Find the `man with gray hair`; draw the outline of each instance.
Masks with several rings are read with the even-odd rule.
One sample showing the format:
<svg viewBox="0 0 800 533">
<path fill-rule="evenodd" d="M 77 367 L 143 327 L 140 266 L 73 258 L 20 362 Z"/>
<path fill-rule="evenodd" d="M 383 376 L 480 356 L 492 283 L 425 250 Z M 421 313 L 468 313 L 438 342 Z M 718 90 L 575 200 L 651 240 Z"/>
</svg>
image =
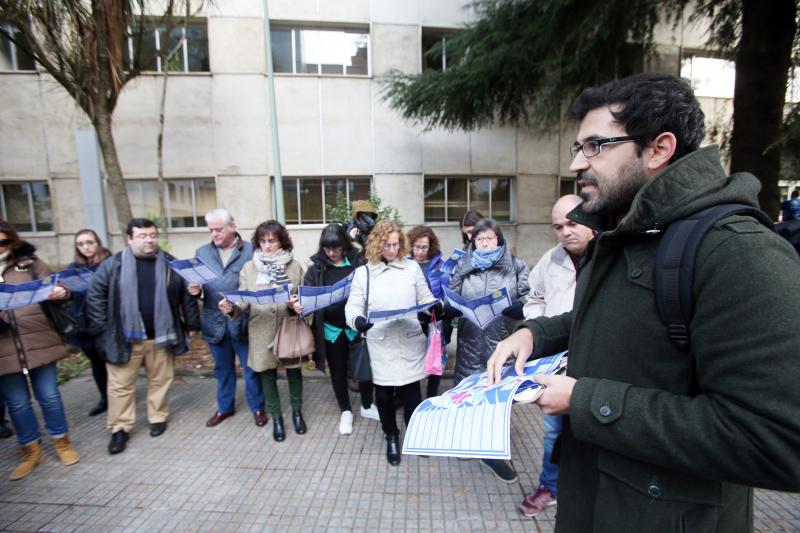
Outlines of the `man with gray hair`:
<svg viewBox="0 0 800 533">
<path fill-rule="evenodd" d="M 197 248 L 196 256 L 223 277 L 203 284 L 190 284 L 188 291 L 203 300 L 202 319 L 202 335 L 208 345 L 215 362 L 215 376 L 217 380 L 217 409 L 214 414 L 205 424 L 209 427 L 215 426 L 235 413 L 236 376 L 235 359 L 237 355 L 244 375 L 246 399 L 256 425 L 260 427 L 266 424 L 267 416 L 264 410 L 264 398 L 259 379 L 247 364 L 248 352 L 247 315 L 242 315 L 233 320 L 226 318 L 218 308 L 218 302 L 223 299 L 222 292 L 239 289 L 239 273 L 244 264 L 252 259 L 252 245 L 239 237 L 233 217 L 227 209 L 215 209 L 204 216 L 211 236 L 211 242 Z"/>
</svg>

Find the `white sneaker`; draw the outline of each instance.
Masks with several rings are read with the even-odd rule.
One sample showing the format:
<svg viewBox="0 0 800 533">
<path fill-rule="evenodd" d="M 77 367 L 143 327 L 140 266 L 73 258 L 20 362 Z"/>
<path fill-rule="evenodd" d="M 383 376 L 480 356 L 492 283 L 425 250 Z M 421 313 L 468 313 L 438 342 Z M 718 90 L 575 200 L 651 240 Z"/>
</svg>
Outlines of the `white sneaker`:
<svg viewBox="0 0 800 533">
<path fill-rule="evenodd" d="M 373 403 L 368 409 L 364 409 L 362 405 L 360 415 L 364 418 L 369 418 L 378 421 L 380 421 L 379 415 L 376 407 Z"/>
<path fill-rule="evenodd" d="M 353 416 L 351 411 L 348 410 L 341 413 L 339 428 L 339 433 L 343 435 L 348 435 L 352 433 L 353 429 Z"/>
</svg>

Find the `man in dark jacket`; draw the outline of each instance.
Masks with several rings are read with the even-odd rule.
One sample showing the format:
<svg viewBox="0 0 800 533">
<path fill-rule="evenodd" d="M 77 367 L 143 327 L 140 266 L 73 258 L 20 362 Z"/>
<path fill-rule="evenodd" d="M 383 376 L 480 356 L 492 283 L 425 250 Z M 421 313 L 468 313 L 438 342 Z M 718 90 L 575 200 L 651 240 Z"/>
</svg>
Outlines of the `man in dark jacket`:
<svg viewBox="0 0 800 533">
<path fill-rule="evenodd" d="M 202 335 L 208 345 L 215 362 L 215 376 L 217 380 L 217 410 L 205 425 L 209 427 L 215 426 L 235 413 L 236 373 L 234 357 L 238 356 L 245 380 L 245 396 L 256 425 L 260 427 L 265 425 L 268 418 L 264 410 L 264 398 L 259 377 L 247 364 L 248 350 L 247 324 L 248 314 L 242 314 L 233 320 L 225 317 L 218 307 L 223 291 L 237 290 L 239 286 L 239 273 L 244 264 L 252 259 L 252 244 L 241 239 L 231 213 L 224 209 L 216 209 L 206 214 L 205 219 L 211 235 L 211 241 L 197 249 L 196 256 L 223 277 L 202 285 L 190 284 L 188 289 L 191 295 L 200 296 L 203 302 L 202 311 Z"/>
<path fill-rule="evenodd" d="M 757 204 L 758 181 L 750 174 L 725 175 L 715 146 L 699 148 L 704 129 L 704 116 L 688 84 L 670 76 L 640 74 L 584 91 L 571 110 L 580 124 L 570 169 L 576 172 L 584 201 L 568 217 L 599 232 L 587 248 L 578 277 L 573 311 L 556 317 L 531 319 L 496 348 L 489 365 L 490 381 L 496 380 L 505 361 L 514 356 L 519 372 L 527 359 L 570 347 L 567 375 L 537 377 L 546 387 L 537 402 L 545 414 L 566 414 L 560 446 L 559 507 L 556 532 L 617 531 L 653 531 L 748 532 L 753 530 L 752 487 L 800 491 L 800 366 L 797 361 L 800 338 L 792 307 L 800 297 L 800 262 L 788 243 L 749 216 L 731 216 L 716 223 L 698 249 L 693 288 L 694 317 L 690 325 L 690 350 L 684 350 L 669 339 L 655 306 L 653 272 L 656 252 L 666 225 L 711 206 L 726 203 Z"/>
<path fill-rule="evenodd" d="M 105 261 L 93 276 L 86 303 L 90 334 L 98 337 L 99 350 L 107 362 L 108 380 L 108 427 L 113 432 L 108 448 L 110 454 L 123 452 L 135 420 L 135 386 L 139 368 L 145 364 L 148 382 L 147 407 L 151 437 L 157 437 L 166 430 L 168 413 L 167 396 L 174 375 L 173 356 L 188 351 L 188 338 L 201 328 L 196 298 L 189 295 L 185 281 L 172 271 L 167 263 L 174 258 L 159 249 L 158 229 L 152 221 L 134 217 L 127 226 L 128 245 L 123 251 Z"/>
</svg>

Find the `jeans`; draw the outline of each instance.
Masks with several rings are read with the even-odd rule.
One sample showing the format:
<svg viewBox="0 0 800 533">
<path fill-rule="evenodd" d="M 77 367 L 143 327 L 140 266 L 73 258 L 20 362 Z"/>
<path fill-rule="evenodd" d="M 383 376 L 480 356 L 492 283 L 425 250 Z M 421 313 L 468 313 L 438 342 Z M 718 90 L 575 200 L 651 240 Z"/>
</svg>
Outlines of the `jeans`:
<svg viewBox="0 0 800 533">
<path fill-rule="evenodd" d="M 7 405 L 10 417 L 17 435 L 17 440 L 20 445 L 27 445 L 39 440 L 41 436 L 38 421 L 32 406 L 28 381 L 22 372 L 0 375 L 0 390 Z M 69 431 L 62 400 L 57 385 L 57 370 L 56 363 L 55 362 L 30 370 L 29 374 L 35 396 L 41 408 L 48 433 L 54 438 L 61 437 Z"/>
<path fill-rule="evenodd" d="M 543 428 L 544 432 L 543 447 L 543 459 L 542 470 L 540 476 L 540 484 L 549 489 L 553 496 L 557 498 L 557 482 L 560 470 L 559 466 L 550 462 L 555 443 L 562 430 L 562 416 L 558 415 L 543 415 Z"/>
<path fill-rule="evenodd" d="M 242 367 L 245 383 L 245 392 L 246 400 L 251 412 L 259 411 L 264 409 L 264 397 L 259 377 L 247 364 L 249 349 L 247 340 L 237 340 L 227 331 L 219 343 L 209 343 L 208 345 L 215 362 L 215 375 L 217 382 L 217 394 L 218 412 L 225 414 L 233 411 L 235 406 L 236 381 L 235 356 L 238 355 L 241 369 Z"/>
</svg>

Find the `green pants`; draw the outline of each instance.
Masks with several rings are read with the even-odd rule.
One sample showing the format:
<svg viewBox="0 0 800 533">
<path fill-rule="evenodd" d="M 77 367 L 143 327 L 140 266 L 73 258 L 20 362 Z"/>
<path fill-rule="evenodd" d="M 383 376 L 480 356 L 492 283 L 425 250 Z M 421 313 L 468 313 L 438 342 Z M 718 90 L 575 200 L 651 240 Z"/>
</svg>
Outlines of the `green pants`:
<svg viewBox="0 0 800 533">
<path fill-rule="evenodd" d="M 277 369 L 273 369 L 260 372 L 265 400 L 266 408 L 273 417 L 278 417 L 282 415 L 281 403 L 277 385 Z M 286 370 L 288 384 L 290 397 L 290 402 L 293 411 L 299 411 L 302 406 L 302 390 L 303 386 L 301 368 L 291 368 Z"/>
</svg>

